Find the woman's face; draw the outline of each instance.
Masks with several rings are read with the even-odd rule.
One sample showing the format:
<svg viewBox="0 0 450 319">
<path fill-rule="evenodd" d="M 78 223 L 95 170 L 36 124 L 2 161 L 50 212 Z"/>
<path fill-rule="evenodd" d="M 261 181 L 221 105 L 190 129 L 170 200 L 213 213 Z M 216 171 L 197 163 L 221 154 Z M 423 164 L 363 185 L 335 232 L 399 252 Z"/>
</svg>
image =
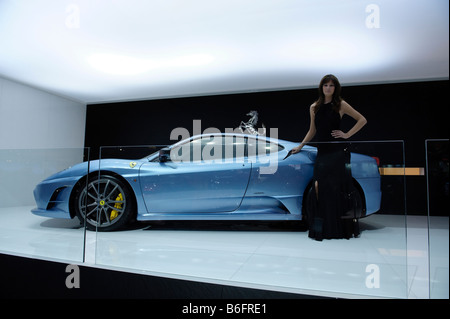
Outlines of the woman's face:
<svg viewBox="0 0 450 319">
<path fill-rule="evenodd" d="M 332 80 L 329 81 L 323 85 L 322 90 L 323 90 L 323 94 L 327 97 L 332 97 L 334 93 L 335 89 L 335 86 Z"/>
</svg>

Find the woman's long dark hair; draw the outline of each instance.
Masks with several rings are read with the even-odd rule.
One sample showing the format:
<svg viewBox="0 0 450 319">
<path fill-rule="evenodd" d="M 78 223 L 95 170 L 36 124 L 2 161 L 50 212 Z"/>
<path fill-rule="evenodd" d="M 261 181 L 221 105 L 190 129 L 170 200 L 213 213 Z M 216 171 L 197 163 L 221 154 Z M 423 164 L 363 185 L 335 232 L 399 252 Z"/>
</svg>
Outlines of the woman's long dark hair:
<svg viewBox="0 0 450 319">
<path fill-rule="evenodd" d="M 341 103 L 342 99 L 340 95 L 341 91 L 341 86 L 337 77 L 331 74 L 328 74 L 323 77 L 320 82 L 318 92 L 319 90 L 319 97 L 317 101 L 315 101 L 314 109 L 314 113 L 318 113 L 317 112 L 321 106 L 322 105 L 323 105 L 325 100 L 325 96 L 323 92 L 323 86 L 330 81 L 332 81 L 335 87 L 335 90 L 332 99 L 332 106 L 334 111 L 339 112 L 340 110 Z"/>
</svg>

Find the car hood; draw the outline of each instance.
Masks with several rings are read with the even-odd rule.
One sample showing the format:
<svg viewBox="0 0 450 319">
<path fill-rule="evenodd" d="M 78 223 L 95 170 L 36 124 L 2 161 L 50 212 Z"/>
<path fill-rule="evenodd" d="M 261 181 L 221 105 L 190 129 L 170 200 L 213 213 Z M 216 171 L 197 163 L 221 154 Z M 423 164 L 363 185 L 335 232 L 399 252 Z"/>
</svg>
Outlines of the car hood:
<svg viewBox="0 0 450 319">
<path fill-rule="evenodd" d="M 95 160 L 79 163 L 65 169 L 46 178 L 44 181 L 70 177 L 81 177 L 86 175 L 90 172 L 97 171 L 101 169 L 108 170 L 139 169 L 140 167 L 147 160 L 137 159 L 139 160 L 121 159 L 104 159 L 102 160 Z"/>
</svg>

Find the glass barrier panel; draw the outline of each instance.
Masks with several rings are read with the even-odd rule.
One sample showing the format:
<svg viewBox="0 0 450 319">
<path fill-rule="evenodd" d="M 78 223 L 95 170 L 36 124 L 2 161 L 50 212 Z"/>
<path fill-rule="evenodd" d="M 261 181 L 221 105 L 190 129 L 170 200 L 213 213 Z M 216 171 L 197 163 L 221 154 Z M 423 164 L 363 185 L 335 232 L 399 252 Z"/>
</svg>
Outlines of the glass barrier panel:
<svg viewBox="0 0 450 319">
<path fill-rule="evenodd" d="M 449 139 L 430 139 L 425 141 L 426 157 L 427 190 L 428 206 L 428 240 L 429 262 L 429 293 L 431 299 L 449 299 L 449 157 Z"/>
<path fill-rule="evenodd" d="M 320 241 L 309 237 L 312 223 L 304 217 L 312 215 L 310 203 L 314 201 L 313 180 L 318 143 L 305 146 L 300 153 L 288 156 L 289 149 L 299 144 L 254 137 L 213 138 L 208 136 L 169 148 L 161 146 L 102 147 L 100 153 L 97 195 L 105 202 L 91 222 L 91 229 L 96 229 L 95 264 L 160 276 L 306 294 L 343 297 L 408 298 L 408 289 L 404 141 L 382 141 L 333 143 L 332 147 L 345 148 L 345 158 L 349 158 L 345 172 L 350 172 L 351 190 L 349 209 L 339 216 L 339 222 L 353 233 L 348 239 L 324 239 Z M 328 179 L 321 179 L 324 185 L 319 186 L 319 203 L 322 203 L 320 194 Z"/>
<path fill-rule="evenodd" d="M 71 218 L 76 213 L 70 208 L 74 198 L 74 190 L 84 188 L 86 181 L 82 178 L 89 174 L 89 148 L 68 148 L 66 149 L 0 149 L 0 251 L 7 254 L 56 260 L 79 262 L 84 262 L 84 247 L 85 231 L 83 226 L 77 218 Z"/>
</svg>

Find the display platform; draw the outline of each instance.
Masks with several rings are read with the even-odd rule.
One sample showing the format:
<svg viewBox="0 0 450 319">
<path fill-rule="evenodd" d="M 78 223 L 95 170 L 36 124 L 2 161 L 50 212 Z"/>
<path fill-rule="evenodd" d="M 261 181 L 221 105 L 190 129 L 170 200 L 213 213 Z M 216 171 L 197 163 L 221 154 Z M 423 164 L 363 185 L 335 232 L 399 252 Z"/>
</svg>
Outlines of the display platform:
<svg viewBox="0 0 450 319">
<path fill-rule="evenodd" d="M 163 222 L 138 224 L 127 230 L 107 233 L 85 232 L 76 220 L 49 219 L 31 215 L 29 206 L 9 208 L 1 208 L 2 222 L 0 226 L 0 252 L 13 255 L 19 255 L 103 268 L 170 278 L 241 287 L 320 296 L 350 298 L 429 298 L 429 287 L 442 280 L 442 270 L 448 269 L 448 259 L 432 263 L 439 268 L 431 273 L 441 274 L 429 282 L 427 217 L 376 214 L 361 220 L 360 225 L 362 232 L 360 238 L 315 241 L 308 238 L 307 232 L 301 224 L 242 222 Z M 445 220 L 436 223 L 442 226 L 433 234 L 433 238 L 441 238 L 443 252 L 448 257 L 448 217 L 437 217 Z M 446 285 L 448 297 L 448 273 Z"/>
</svg>

